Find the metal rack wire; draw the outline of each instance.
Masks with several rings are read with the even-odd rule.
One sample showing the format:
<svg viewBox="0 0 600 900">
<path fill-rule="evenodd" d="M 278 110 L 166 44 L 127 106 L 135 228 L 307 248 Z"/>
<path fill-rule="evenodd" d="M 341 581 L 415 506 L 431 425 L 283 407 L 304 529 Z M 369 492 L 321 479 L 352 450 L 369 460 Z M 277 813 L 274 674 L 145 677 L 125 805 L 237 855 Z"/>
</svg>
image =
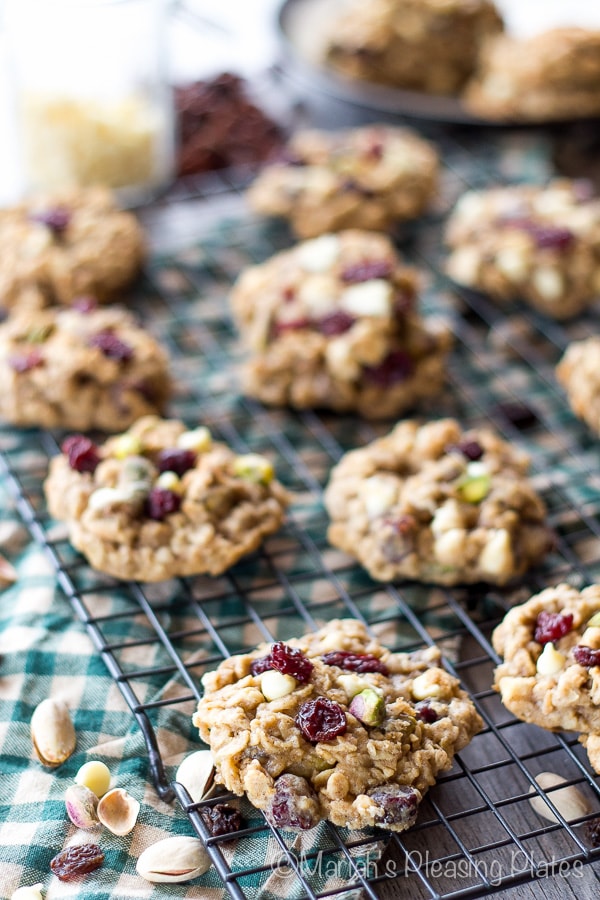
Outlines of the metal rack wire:
<svg viewBox="0 0 600 900">
<path fill-rule="evenodd" d="M 41 489 L 49 457 L 57 451 L 60 435 L 0 430 L 0 464 L 24 521 L 52 558 L 59 584 L 105 662 L 143 732 L 153 779 L 162 799 L 177 799 L 206 843 L 215 866 L 234 899 L 253 898 L 282 860 L 292 869 L 289 897 L 342 896 L 356 888 L 372 899 L 396 880 L 414 898 L 478 897 L 600 859 L 585 824 L 600 813 L 599 783 L 574 735 L 553 734 L 515 721 L 490 688 L 496 658 L 489 641 L 491 632 L 511 604 L 542 587 L 565 579 L 580 587 L 600 574 L 600 476 L 596 475 L 597 442 L 569 412 L 552 370 L 569 340 L 599 327 L 593 312 L 570 326 L 556 325 L 521 307 L 508 312 L 467 291 L 456 306 L 439 271 L 440 219 L 456 195 L 467 186 L 503 178 L 503 134 L 491 155 L 473 155 L 473 137 L 444 139 L 445 175 L 440 209 L 420 227 L 403 235 L 403 249 L 429 273 L 424 308 L 449 317 L 456 337 L 448 388 L 425 413 L 432 416 L 455 415 L 470 426 L 490 421 L 505 438 L 519 441 L 532 455 L 534 481 L 547 503 L 558 544 L 543 566 L 512 592 L 476 587 L 452 590 L 413 584 L 376 585 L 354 562 L 328 547 L 321 492 L 331 466 L 348 449 L 385 432 L 390 425 L 370 425 L 350 417 L 272 410 L 239 396 L 234 373 L 240 354 L 223 298 L 242 266 L 264 258 L 291 241 L 286 229 L 239 216 L 212 224 L 209 236 L 182 252 L 152 259 L 136 305 L 146 323 L 170 348 L 179 390 L 172 411 L 192 423 L 200 419 L 236 449 L 268 453 L 276 463 L 279 477 L 297 494 L 287 524 L 256 553 L 219 578 L 185 578 L 159 585 L 121 584 L 90 570 L 46 513 Z M 226 656 L 272 638 L 285 639 L 340 615 L 358 617 L 394 649 L 412 650 L 436 642 L 444 649 L 446 663 L 474 698 L 487 725 L 427 796 L 414 829 L 388 838 L 384 856 L 366 869 L 362 863 L 375 838 L 372 833 L 348 836 L 332 826 L 323 828 L 323 845 L 301 858 L 293 846 L 293 834 L 271 832 L 275 855 L 257 863 L 253 847 L 269 828 L 256 811 L 247 810 L 247 827 L 238 837 L 248 847 L 247 865 L 233 867 L 226 837 L 209 837 L 200 810 L 223 797 L 195 803 L 165 768 L 160 753 L 160 728 L 186 724 L 200 693 L 200 676 Z M 556 823 L 540 818 L 528 802 L 531 788 L 553 801 L 536 787 L 535 776 L 544 770 L 557 771 L 587 794 L 593 813 L 569 823 L 555 809 Z M 205 196 L 208 206 L 215 196 L 239 192 L 245 176 L 226 173 L 210 181 L 188 180 L 166 204 L 182 204 Z M 324 888 L 314 869 L 317 861 L 344 864 L 344 883 Z M 519 426 L 512 420 L 506 402 L 525 398 L 532 415 Z"/>
</svg>

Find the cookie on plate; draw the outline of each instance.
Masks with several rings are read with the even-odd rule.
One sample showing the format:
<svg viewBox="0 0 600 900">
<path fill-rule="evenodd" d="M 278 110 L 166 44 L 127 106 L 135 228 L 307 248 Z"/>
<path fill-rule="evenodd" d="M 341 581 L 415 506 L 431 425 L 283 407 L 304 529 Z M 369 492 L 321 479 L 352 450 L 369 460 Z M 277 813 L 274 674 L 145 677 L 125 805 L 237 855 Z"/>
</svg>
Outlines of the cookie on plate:
<svg viewBox="0 0 600 900">
<path fill-rule="evenodd" d="M 133 215 L 118 208 L 111 193 L 104 188 L 89 188 L 33 197 L 14 207 L 0 210 L 0 306 L 9 309 L 18 305 L 39 307 L 52 303 L 69 304 L 82 295 L 92 294 L 100 302 L 110 300 L 132 281 L 138 273 L 145 255 L 145 240 L 140 226 Z"/>
<path fill-rule="evenodd" d="M 93 568 L 122 579 L 136 579 L 148 582 L 201 573 L 220 574 L 261 544 L 264 537 L 278 530 L 283 520 L 289 495 L 275 478 L 271 462 L 256 454 L 237 455 L 224 444 L 213 442 L 207 427 L 187 430 L 183 422 L 148 416 L 139 419 L 130 429 L 98 446 L 82 435 L 71 436 L 62 443 L 62 454 L 52 459 L 45 489 L 50 515 L 67 523 L 70 542 L 86 557 Z"/>
<path fill-rule="evenodd" d="M 569 318 L 587 307 L 600 291 L 600 199 L 594 197 L 589 182 L 558 179 L 545 186 L 519 185 L 466 193 L 459 201 L 447 225 L 446 240 L 451 249 L 446 268 L 448 275 L 458 283 L 483 291 L 499 301 L 522 299 L 541 312 L 556 319 Z"/>
<path fill-rule="evenodd" d="M 306 238 L 346 228 L 358 228 L 388 231 L 397 221 L 414 218 L 424 211 L 436 190 L 438 178 L 438 156 L 433 146 L 407 129 L 378 125 L 369 126 L 337 132 L 302 131 L 293 136 L 284 152 L 282 160 L 266 167 L 248 191 L 247 197 L 250 204 L 258 213 L 288 218 L 297 236 Z"/>
<path fill-rule="evenodd" d="M 495 5 L 489 0 L 372 0 L 368 3 L 354 0 L 345 6 L 341 14 L 333 18 L 324 53 L 326 63 L 350 78 L 381 83 L 405 89 L 445 95 L 458 93 L 475 68 L 480 45 L 486 37 L 502 31 L 503 21 Z"/>
<path fill-rule="evenodd" d="M 572 410 L 580 418 L 587 423 L 592 430 L 600 434 L 600 337 L 594 335 L 584 340 L 571 343 L 568 347 L 556 370 L 557 378 L 565 390 Z"/>
<path fill-rule="evenodd" d="M 465 104 L 475 114 L 485 119 L 520 121 L 548 121 L 600 115 L 600 31 L 574 27 L 563 27 L 545 31 L 525 40 L 506 35 L 496 36 L 483 46 L 479 59 L 479 67 L 464 94 Z"/>
<path fill-rule="evenodd" d="M 523 575 L 531 566 L 539 562 L 552 545 L 551 535 L 545 524 L 546 508 L 527 478 L 529 457 L 486 428 L 463 431 L 457 421 L 446 419 L 421 425 L 413 421 L 401 421 L 390 434 L 362 448 L 348 452 L 333 469 L 324 500 L 331 522 L 328 533 L 330 543 L 357 558 L 375 580 L 387 581 L 403 578 L 448 585 L 482 581 L 502 585 Z"/>
<path fill-rule="evenodd" d="M 244 391 L 270 405 L 287 405 L 297 408 L 326 408 L 341 412 L 353 411 L 372 418 L 392 417 L 441 390 L 451 338 L 447 326 L 431 318 L 424 321 L 415 309 L 418 280 L 414 271 L 401 263 L 390 240 L 381 234 L 352 230 L 308 240 L 242 273 L 231 294 L 232 310 L 244 341 L 252 353 L 241 380 Z"/>
<path fill-rule="evenodd" d="M 171 391 L 167 354 L 152 336 L 137 325 L 130 313 L 116 307 L 99 309 L 88 299 L 73 308 L 15 311 L 0 327 L 0 417 L 15 425 L 88 430 L 96 428 L 111 432 L 122 430 L 144 415 L 163 411 Z"/>
<path fill-rule="evenodd" d="M 245 794 L 274 826 L 299 830 L 312 828 L 323 819 L 352 829 L 373 825 L 399 832 L 414 824 L 422 797 L 440 772 L 450 768 L 454 754 L 468 744 L 483 724 L 474 706 L 455 678 L 440 667 L 440 653 L 435 647 L 409 654 L 390 652 L 369 635 L 362 623 L 354 620 L 333 620 L 316 632 L 284 643 L 264 644 L 252 653 L 230 658 L 202 678 L 205 691 L 193 719 L 202 739 L 210 745 L 215 761 L 217 782 L 239 795 Z"/>
<path fill-rule="evenodd" d="M 551 730 L 583 732 L 582 741 L 587 747 L 592 765 L 600 774 L 600 726 L 598 710 L 600 699 L 600 585 L 591 585 L 580 592 L 568 584 L 561 584 L 543 591 L 523 604 L 512 608 L 493 634 L 493 647 L 504 660 L 495 670 L 494 688 L 499 691 L 504 705 L 519 719 Z"/>
</svg>

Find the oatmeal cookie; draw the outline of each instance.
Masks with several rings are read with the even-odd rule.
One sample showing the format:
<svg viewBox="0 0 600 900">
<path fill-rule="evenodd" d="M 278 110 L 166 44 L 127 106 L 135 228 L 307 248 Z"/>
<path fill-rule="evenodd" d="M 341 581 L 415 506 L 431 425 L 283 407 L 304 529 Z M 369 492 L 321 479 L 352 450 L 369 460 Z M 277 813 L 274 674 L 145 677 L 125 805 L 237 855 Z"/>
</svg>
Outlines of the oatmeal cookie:
<svg viewBox="0 0 600 900">
<path fill-rule="evenodd" d="M 216 764 L 216 781 L 240 796 L 245 793 L 275 827 L 307 830 L 323 819 L 354 829 L 375 825 L 398 832 L 413 825 L 421 798 L 440 773 L 450 767 L 454 756 L 484 726 L 475 708 L 457 680 L 440 667 L 440 655 L 436 647 L 413 653 L 392 653 L 370 637 L 362 623 L 354 620 L 333 620 L 317 632 L 283 643 L 265 644 L 250 654 L 229 658 L 202 679 L 205 691 L 193 719 L 202 739 L 210 745 Z"/>
<path fill-rule="evenodd" d="M 326 235 L 305 242 L 243 272 L 230 296 L 234 316 L 245 342 L 252 354 L 241 379 L 244 391 L 270 405 L 287 405 L 297 408 L 328 408 L 339 412 L 354 411 L 371 418 L 394 416 L 440 390 L 444 379 L 446 357 L 452 343 L 448 329 L 436 320 L 423 321 L 415 308 L 417 283 L 416 273 L 402 264 L 386 236 L 358 230 Z"/>
<path fill-rule="evenodd" d="M 258 454 L 236 455 L 226 445 L 213 442 L 208 428 L 200 427 L 188 432 L 183 422 L 148 416 L 139 419 L 129 430 L 98 447 L 81 434 L 70 437 L 62 444 L 62 454 L 52 459 L 45 489 L 50 515 L 67 523 L 70 541 L 86 557 L 93 568 L 119 578 L 155 581 L 207 572 L 214 575 L 222 573 L 244 555 L 256 549 L 265 537 L 280 528 L 289 496 L 275 479 L 271 462 Z"/>
<path fill-rule="evenodd" d="M 401 422 L 386 436 L 365 447 L 347 453 L 332 471 L 324 500 L 331 520 L 328 535 L 329 542 L 357 558 L 375 580 L 387 581 L 402 578 L 447 585 L 482 581 L 502 585 L 520 576 L 543 557 L 551 545 L 551 535 L 544 523 L 546 512 L 544 504 L 527 479 L 528 457 L 487 429 L 463 431 L 456 421 L 448 419 L 421 425 L 413 421 Z"/>
<path fill-rule="evenodd" d="M 67 190 L 48 196 L 38 196 L 13 207 L 0 211 L 0 307 L 11 308 L 18 305 L 39 307 L 52 303 L 69 304 L 82 295 L 90 294 L 102 302 L 109 300 L 132 281 L 139 271 L 145 255 L 144 234 L 132 213 L 119 210 L 111 193 L 102 188 Z"/>
<path fill-rule="evenodd" d="M 486 119 L 520 121 L 548 121 L 600 115 L 600 31 L 573 27 L 562 27 L 546 31 L 525 40 L 503 34 L 493 38 L 482 47 L 479 68 L 464 93 L 465 105 L 476 115 Z"/>
<path fill-rule="evenodd" d="M 117 307 L 98 309 L 88 300 L 77 308 L 66 309 L 26 310 L 14 312 L 0 327 L 0 417 L 15 425 L 87 430 L 96 428 L 112 432 L 128 427 L 140 416 L 163 411 L 171 391 L 167 355 L 153 337 L 137 325 L 129 313 Z"/>
<path fill-rule="evenodd" d="M 414 218 L 423 212 L 436 190 L 438 178 L 438 156 L 433 146 L 407 129 L 378 125 L 336 132 L 303 131 L 296 134 L 288 144 L 281 161 L 268 166 L 258 177 L 246 195 L 250 204 L 258 213 L 288 218 L 297 236 L 307 238 L 346 228 L 362 228 L 372 230 L 389 230 L 396 221 Z"/>
<path fill-rule="evenodd" d="M 445 237 L 451 249 L 446 268 L 448 273 L 456 282 L 482 291 L 502 302 L 522 299 L 541 312 L 556 319 L 565 319 L 578 313 L 588 306 L 600 290 L 600 199 L 593 197 L 590 182 L 558 179 L 545 186 L 523 185 L 493 188 L 478 192 L 469 192 L 460 199 L 448 223 Z"/>
<path fill-rule="evenodd" d="M 331 32 L 327 37 L 324 56 L 327 63 L 349 78 L 382 83 L 400 88 L 445 95 L 458 93 L 475 69 L 479 48 L 485 38 L 503 30 L 503 21 L 495 5 L 489 0 L 372 0 L 368 3 L 358 0 L 352 0 L 338 17 L 332 21 Z"/>
<path fill-rule="evenodd" d="M 576 415 L 588 424 L 591 429 L 600 434 L 600 337 L 593 336 L 584 340 L 571 343 L 568 347 L 556 370 L 557 378 L 566 391 L 571 408 Z"/>
<path fill-rule="evenodd" d="M 598 710 L 600 702 L 600 585 L 593 585 L 580 592 L 567 583 L 543 591 L 525 603 L 511 609 L 493 633 L 493 647 L 505 660 L 495 669 L 494 688 L 499 691 L 504 705 L 519 719 L 548 729 L 583 732 L 582 741 L 587 748 L 592 765 L 600 774 L 600 724 Z"/>
</svg>

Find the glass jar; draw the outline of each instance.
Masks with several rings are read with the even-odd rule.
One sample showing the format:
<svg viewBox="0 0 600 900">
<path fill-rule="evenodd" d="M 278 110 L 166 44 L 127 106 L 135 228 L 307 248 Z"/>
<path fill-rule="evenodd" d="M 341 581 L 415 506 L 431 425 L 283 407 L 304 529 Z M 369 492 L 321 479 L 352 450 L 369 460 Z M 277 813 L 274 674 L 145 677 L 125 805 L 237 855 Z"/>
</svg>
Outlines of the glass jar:
<svg viewBox="0 0 600 900">
<path fill-rule="evenodd" d="M 116 189 L 120 200 L 131 205 L 149 198 L 171 179 L 174 165 L 174 123 L 172 97 L 166 74 L 166 0 L 7 0 L 5 18 L 15 94 L 15 108 L 25 191 L 60 189 L 64 187 L 103 185 Z"/>
</svg>

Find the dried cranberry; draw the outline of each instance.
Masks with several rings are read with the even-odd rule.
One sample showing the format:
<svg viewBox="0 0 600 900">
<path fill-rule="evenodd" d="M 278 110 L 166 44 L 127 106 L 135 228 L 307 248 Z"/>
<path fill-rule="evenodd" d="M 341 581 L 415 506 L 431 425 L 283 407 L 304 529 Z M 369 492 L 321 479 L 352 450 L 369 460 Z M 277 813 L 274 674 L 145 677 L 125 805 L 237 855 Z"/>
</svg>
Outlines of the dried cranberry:
<svg viewBox="0 0 600 900">
<path fill-rule="evenodd" d="M 365 151 L 365 156 L 369 159 L 379 161 L 383 156 L 385 146 L 383 140 L 374 137 L 369 143 Z"/>
<path fill-rule="evenodd" d="M 393 268 L 393 264 L 388 260 L 367 260 L 347 267 L 342 271 L 340 276 L 342 281 L 346 283 L 354 284 L 376 279 L 385 279 L 389 277 Z"/>
<path fill-rule="evenodd" d="M 544 644 L 556 641 L 567 634 L 572 630 L 573 622 L 573 615 L 569 613 L 564 615 L 545 611 L 541 611 L 537 617 L 534 635 L 534 640 L 540 644 Z"/>
<path fill-rule="evenodd" d="M 298 682 L 305 683 L 309 681 L 313 670 L 313 665 L 303 652 L 288 645 L 282 642 L 277 642 L 273 644 L 270 655 L 271 663 L 271 667 L 283 674 L 287 674 L 293 676 Z"/>
<path fill-rule="evenodd" d="M 200 815 L 211 837 L 235 833 L 244 827 L 243 819 L 239 811 L 235 808 L 227 804 L 215 804 L 217 805 L 201 810 Z"/>
<path fill-rule="evenodd" d="M 573 649 L 573 655 L 577 663 L 582 666 L 589 668 L 590 667 L 600 666 L 600 649 L 596 649 L 583 645 L 576 645 Z"/>
<path fill-rule="evenodd" d="M 25 353 L 19 354 L 13 354 L 8 357 L 8 364 L 16 373 L 22 373 L 37 367 L 44 365 L 44 358 L 39 350 L 34 349 Z"/>
<path fill-rule="evenodd" d="M 145 508 L 146 516 L 154 520 L 161 521 L 166 517 L 178 511 L 181 505 L 181 496 L 173 491 L 161 488 L 155 487 L 150 492 L 146 500 Z"/>
<path fill-rule="evenodd" d="M 43 211 L 35 212 L 30 215 L 30 220 L 44 225 L 51 230 L 54 234 L 59 235 L 67 228 L 71 220 L 71 213 L 69 209 L 63 206 L 56 206 Z"/>
<path fill-rule="evenodd" d="M 259 675 L 266 671 L 273 669 L 271 654 L 253 660 L 250 667 L 251 674 L 255 676 Z"/>
<path fill-rule="evenodd" d="M 72 308 L 84 314 L 87 314 L 94 311 L 98 308 L 97 300 L 92 296 L 86 296 L 88 295 L 75 298 L 72 303 Z"/>
<path fill-rule="evenodd" d="M 390 784 L 380 786 L 371 790 L 368 795 L 377 805 L 383 809 L 383 814 L 377 820 L 377 824 L 386 825 L 400 825 L 407 828 L 414 824 L 417 816 L 420 796 L 416 789 L 407 785 L 396 785 Z"/>
<path fill-rule="evenodd" d="M 119 338 L 110 330 L 106 329 L 94 335 L 89 339 L 88 344 L 91 347 L 97 347 L 107 357 L 120 362 L 128 362 L 133 356 L 133 348 Z"/>
<path fill-rule="evenodd" d="M 311 319 L 305 317 L 297 319 L 273 323 L 272 330 L 273 336 L 277 337 L 286 332 L 309 328 L 313 325 Z"/>
<path fill-rule="evenodd" d="M 347 724 L 345 712 L 339 704 L 327 698 L 320 697 L 303 703 L 298 712 L 295 721 L 306 740 L 313 742 L 330 741 L 339 735 L 344 734 L 347 728 Z"/>
<path fill-rule="evenodd" d="M 438 715 L 435 709 L 426 701 L 421 702 L 416 704 L 415 708 L 416 714 L 416 718 L 427 724 L 434 724 L 438 719 Z"/>
<path fill-rule="evenodd" d="M 484 451 L 478 441 L 474 440 L 464 440 L 455 445 L 449 445 L 445 448 L 445 452 L 448 453 L 456 451 L 460 452 L 465 458 L 471 461 L 478 461 L 483 455 Z"/>
<path fill-rule="evenodd" d="M 514 217 L 502 220 L 504 225 L 524 231 L 532 237 L 539 248 L 545 248 L 561 250 L 567 249 L 573 241 L 575 236 L 569 229 L 565 228 L 537 223 L 530 219 Z"/>
<path fill-rule="evenodd" d="M 498 404 L 492 411 L 492 414 L 496 414 L 502 416 L 518 429 L 523 430 L 532 426 L 538 423 L 538 418 L 535 412 L 527 405 L 519 401 L 507 401 Z"/>
<path fill-rule="evenodd" d="M 408 378 L 413 374 L 414 368 L 413 362 L 409 355 L 403 351 L 393 351 L 385 358 L 383 362 L 376 366 L 367 366 L 363 367 L 365 379 L 381 387 L 389 387 Z"/>
<path fill-rule="evenodd" d="M 350 329 L 356 320 L 352 315 L 342 310 L 339 310 L 328 314 L 317 320 L 315 323 L 316 328 L 323 334 L 329 337 L 343 334 Z"/>
<path fill-rule="evenodd" d="M 586 823 L 586 833 L 591 844 L 595 847 L 600 847 L 600 818 L 594 818 Z"/>
<path fill-rule="evenodd" d="M 61 446 L 61 451 L 67 455 L 69 464 L 72 469 L 81 473 L 86 472 L 93 473 L 96 469 L 100 461 L 100 457 L 96 445 L 88 438 L 80 434 L 76 434 L 65 439 Z"/>
<path fill-rule="evenodd" d="M 62 881 L 68 881 L 95 870 L 101 866 L 104 861 L 104 853 L 97 844 L 81 844 L 68 847 L 50 861 L 50 867 L 53 873 Z"/>
<path fill-rule="evenodd" d="M 319 805 L 316 795 L 306 778 L 289 774 L 283 774 L 275 781 L 275 793 L 271 799 L 265 811 L 267 819 L 277 827 L 307 830 L 315 826 L 320 821 Z"/>
<path fill-rule="evenodd" d="M 160 451 L 157 458 L 157 466 L 160 472 L 172 471 L 181 477 L 189 470 L 194 467 L 196 460 L 196 455 L 193 451 L 189 450 L 173 448 L 174 449 L 165 449 Z"/>
<path fill-rule="evenodd" d="M 389 671 L 386 665 L 378 658 L 370 654 L 358 654 L 346 651 L 332 651 L 322 656 L 321 659 L 326 665 L 335 666 L 346 670 L 360 673 L 377 672 L 387 676 Z"/>
</svg>

